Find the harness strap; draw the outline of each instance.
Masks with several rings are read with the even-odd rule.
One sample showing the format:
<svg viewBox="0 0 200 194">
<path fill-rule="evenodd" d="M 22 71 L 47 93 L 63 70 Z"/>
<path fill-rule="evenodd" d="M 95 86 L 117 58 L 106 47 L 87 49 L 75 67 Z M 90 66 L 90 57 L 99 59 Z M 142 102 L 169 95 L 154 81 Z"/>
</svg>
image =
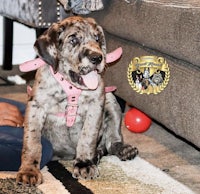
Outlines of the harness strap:
<svg viewBox="0 0 200 194">
<path fill-rule="evenodd" d="M 67 96 L 67 104 L 66 109 L 64 115 L 66 119 L 66 124 L 69 128 L 70 127 L 74 124 L 75 121 L 78 108 L 78 100 L 82 90 L 75 87 L 66 80 L 64 79 L 63 75 L 59 73 L 60 72 L 54 73 L 54 72 L 51 66 L 50 65 L 50 70 L 53 76 L 58 82 L 62 87 L 65 92 L 66 92 Z M 63 114 L 62 113 L 58 113 L 58 116 L 63 116 Z"/>
</svg>

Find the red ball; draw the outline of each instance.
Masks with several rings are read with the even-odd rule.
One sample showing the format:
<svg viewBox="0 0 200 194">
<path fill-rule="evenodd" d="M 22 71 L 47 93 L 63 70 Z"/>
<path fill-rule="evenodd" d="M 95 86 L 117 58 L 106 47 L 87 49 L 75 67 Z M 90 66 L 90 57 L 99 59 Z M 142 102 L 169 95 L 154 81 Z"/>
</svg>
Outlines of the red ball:
<svg viewBox="0 0 200 194">
<path fill-rule="evenodd" d="M 131 131 L 137 133 L 141 133 L 145 131 L 150 127 L 151 123 L 151 119 L 145 114 L 139 110 L 135 108 L 133 108 L 128 111 L 127 112 L 125 115 L 125 120 L 124 118 L 125 126 Z"/>
</svg>

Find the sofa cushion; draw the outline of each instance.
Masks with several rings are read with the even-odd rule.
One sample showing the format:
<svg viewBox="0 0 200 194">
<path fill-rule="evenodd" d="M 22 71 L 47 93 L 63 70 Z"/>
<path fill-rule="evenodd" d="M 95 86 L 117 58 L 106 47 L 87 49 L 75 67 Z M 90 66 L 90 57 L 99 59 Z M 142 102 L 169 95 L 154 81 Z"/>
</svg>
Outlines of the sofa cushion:
<svg viewBox="0 0 200 194">
<path fill-rule="evenodd" d="M 108 67 L 105 75 L 106 85 L 113 85 L 117 86 L 116 95 L 121 97 L 129 104 L 138 108 L 143 111 L 151 117 L 178 135 L 186 139 L 194 144 L 200 148 L 200 123 L 198 119 L 200 116 L 200 90 L 198 89 L 200 84 L 200 72 L 198 68 L 191 67 L 186 63 L 180 60 L 175 59 L 150 49 L 145 49 L 139 45 L 135 43 L 125 40 L 121 39 L 117 37 L 106 33 L 108 51 L 111 51 L 115 49 L 117 45 L 122 46 L 123 50 L 123 54 L 121 59 L 116 63 Z M 145 94 L 140 94 L 134 91 L 128 83 L 127 74 L 128 67 L 130 62 L 134 57 L 142 56 L 144 55 L 152 55 L 161 56 L 165 58 L 169 66 L 170 70 L 170 79 L 168 84 L 166 88 L 160 93 L 156 95 L 152 94 L 149 95 Z"/>
<path fill-rule="evenodd" d="M 194 65 L 200 67 L 200 1 L 196 0 L 184 0 L 180 1 L 174 0 L 158 0 L 150 1 L 142 0 L 138 1 L 132 0 L 127 1 L 123 0 L 105 0 L 104 3 L 105 7 L 103 11 L 93 13 L 91 16 L 95 17 L 104 28 L 108 32 L 128 40 L 134 41 L 147 47 L 155 49 L 179 59 L 181 59 Z"/>
</svg>

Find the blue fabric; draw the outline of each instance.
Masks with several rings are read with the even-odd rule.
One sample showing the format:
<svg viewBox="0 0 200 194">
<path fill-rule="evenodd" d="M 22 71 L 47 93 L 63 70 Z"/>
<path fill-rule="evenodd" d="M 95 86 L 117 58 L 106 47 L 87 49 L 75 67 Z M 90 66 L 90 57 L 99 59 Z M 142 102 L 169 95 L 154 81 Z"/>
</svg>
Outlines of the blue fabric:
<svg viewBox="0 0 200 194">
<path fill-rule="evenodd" d="M 16 171 L 19 169 L 21 162 L 21 153 L 23 142 L 23 128 L 12 127 L 8 126 L 0 126 L 0 171 Z M 53 149 L 51 143 L 46 139 L 42 137 L 41 141 L 42 145 L 42 158 L 40 167 L 43 168 L 51 159 L 53 155 Z M 11 100 L 2 98 L 0 98 L 0 102 L 6 102 L 14 105 L 18 107 L 22 114 L 24 115 L 25 111 L 25 104 Z"/>
</svg>

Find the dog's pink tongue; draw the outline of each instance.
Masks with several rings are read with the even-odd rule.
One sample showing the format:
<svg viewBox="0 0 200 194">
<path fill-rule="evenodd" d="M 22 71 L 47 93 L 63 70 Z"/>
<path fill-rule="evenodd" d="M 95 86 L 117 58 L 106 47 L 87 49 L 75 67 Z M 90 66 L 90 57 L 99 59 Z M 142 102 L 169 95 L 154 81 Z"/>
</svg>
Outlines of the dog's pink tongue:
<svg viewBox="0 0 200 194">
<path fill-rule="evenodd" d="M 98 76 L 97 71 L 91 71 L 91 72 L 85 75 L 83 75 L 81 76 L 83 80 L 84 83 L 88 88 L 89 89 L 93 90 L 97 88 L 98 84 Z"/>
</svg>

